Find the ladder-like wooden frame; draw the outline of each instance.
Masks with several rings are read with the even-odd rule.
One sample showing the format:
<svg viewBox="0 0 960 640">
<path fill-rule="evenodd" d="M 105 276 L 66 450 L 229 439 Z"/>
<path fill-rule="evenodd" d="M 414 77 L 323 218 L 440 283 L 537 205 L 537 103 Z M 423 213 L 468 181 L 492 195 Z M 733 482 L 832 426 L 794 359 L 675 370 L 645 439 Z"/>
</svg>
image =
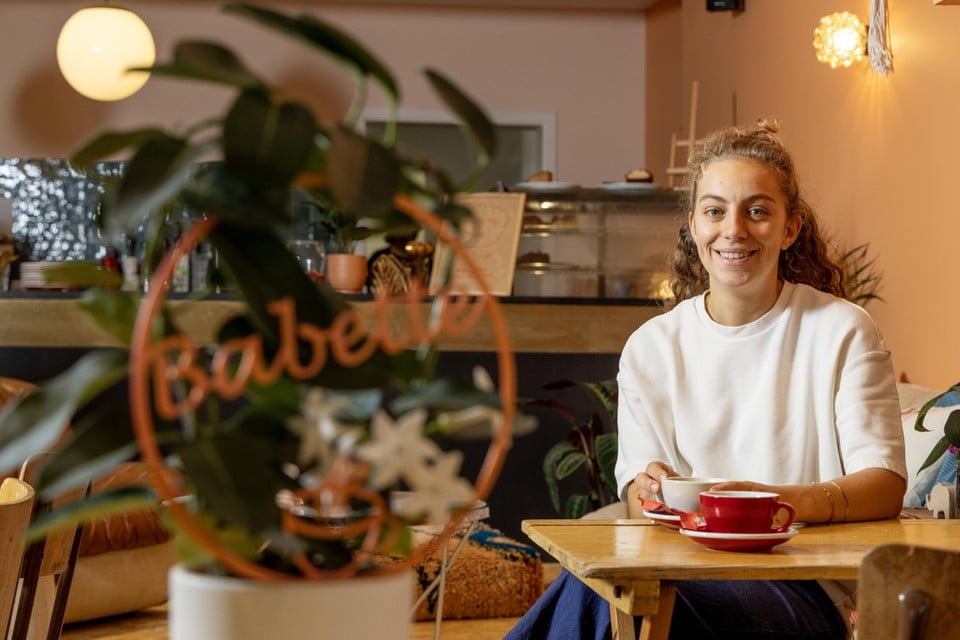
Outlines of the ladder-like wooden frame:
<svg viewBox="0 0 960 640">
<path fill-rule="evenodd" d="M 669 163 L 665 172 L 668 179 L 668 187 L 676 189 L 680 187 L 681 179 L 688 171 L 686 162 L 690 152 L 694 145 L 700 142 L 696 137 L 698 94 L 698 81 L 693 81 L 691 89 L 691 102 L 687 132 L 687 136 L 683 138 L 676 132 L 672 133 Z M 678 165 L 677 149 L 687 149 L 682 158 L 682 163 Z"/>
</svg>

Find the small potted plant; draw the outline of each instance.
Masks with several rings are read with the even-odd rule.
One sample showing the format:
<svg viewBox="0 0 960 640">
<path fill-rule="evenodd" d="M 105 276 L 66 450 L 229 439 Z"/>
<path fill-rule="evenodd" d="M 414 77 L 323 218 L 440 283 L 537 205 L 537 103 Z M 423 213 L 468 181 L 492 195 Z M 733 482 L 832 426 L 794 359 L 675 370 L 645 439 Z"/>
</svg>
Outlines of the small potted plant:
<svg viewBox="0 0 960 640">
<path fill-rule="evenodd" d="M 231 86 L 237 95 L 223 115 L 176 132 L 150 127 L 99 134 L 73 156 L 80 166 L 128 151 L 125 175 L 106 200 L 101 224 L 107 238 L 145 227 L 148 246 L 162 241 L 166 205 L 177 198 L 186 204 L 187 228 L 177 245 L 158 263 L 148 294 L 91 287 L 79 303 L 91 318 L 126 348 L 94 350 L 36 391 L 10 404 L 0 418 L 0 468 L 11 468 L 32 453 L 54 445 L 70 421 L 74 429 L 42 473 L 38 492 L 48 497 L 100 476 L 120 462 L 142 456 L 153 470 L 175 471 L 176 485 L 156 472 L 152 489 L 128 488 L 102 493 L 53 513 L 32 527 L 32 535 L 110 513 L 163 503 L 188 567 L 177 575 L 192 583 L 223 577 L 231 589 L 245 591 L 267 583 L 273 589 L 238 604 L 246 621 L 256 608 L 266 615 L 265 627 L 238 628 L 236 610 L 195 595 L 171 598 L 171 638 L 181 638 L 314 637 L 322 627 L 324 637 L 409 637 L 407 596 L 387 595 L 381 605 L 371 600 L 378 577 L 389 578 L 412 552 L 411 526 L 454 519 L 490 490 L 506 451 L 514 408 L 512 359 L 501 353 L 501 389 L 436 376 L 434 339 L 446 331 L 468 331 L 476 310 L 490 315 L 499 334 L 504 330 L 496 300 L 406 296 L 408 320 L 425 307 L 431 311 L 396 329 L 396 311 L 387 300 L 371 303 L 376 322 L 366 324 L 362 313 L 330 287 L 307 277 L 280 232 L 291 222 L 290 196 L 294 189 L 337 211 L 341 231 L 365 219 L 375 234 L 412 223 L 429 225 L 456 249 L 458 224 L 472 213 L 455 203 L 454 194 L 475 188 L 474 179 L 454 183 L 441 169 L 397 153 L 392 126 L 383 140 L 358 132 L 355 120 L 322 125 L 305 105 L 289 101 L 249 69 L 234 52 L 214 42 L 191 40 L 177 44 L 172 60 L 150 68 L 152 73 Z M 175 310 L 165 303 L 164 283 L 176 261 L 202 239 L 216 251 L 217 277 L 245 305 L 219 329 L 214 345 L 194 344 L 178 327 Z M 300 41 L 347 64 L 358 80 L 357 102 L 348 113 L 359 113 L 367 81 L 378 84 L 396 107 L 398 88 L 387 67 L 349 36 L 309 14 L 293 16 L 249 4 L 227 4 L 225 11 Z M 482 406 L 489 419 L 492 443 L 487 462 L 474 482 L 460 476 L 461 452 L 441 449 L 430 437 L 457 423 L 457 413 Z M 485 165 L 495 148 L 492 124 L 480 108 L 441 73 L 428 70 L 425 76 L 479 148 L 478 165 Z M 290 585 L 326 583 L 340 577 L 328 595 L 297 600 Z M 97 400 L 119 384 L 129 389 L 130 408 Z M 355 592 L 362 613 L 350 613 L 341 596 Z M 332 603 L 336 613 L 320 614 L 323 603 Z M 198 612 L 198 619 L 183 620 L 186 610 Z M 197 163 L 214 153 L 217 161 Z"/>
<path fill-rule="evenodd" d="M 553 508 L 566 518 L 579 518 L 588 512 L 618 501 L 614 471 L 617 455 L 616 413 L 617 403 L 617 385 L 615 379 L 591 382 L 561 380 L 545 385 L 544 389 L 551 391 L 579 389 L 592 399 L 600 411 L 594 411 L 585 419 L 577 417 L 568 404 L 551 398 L 546 398 L 530 401 L 530 405 L 547 407 L 563 418 L 569 428 L 562 439 L 550 448 L 543 461 L 543 471 Z M 568 493 L 565 500 L 560 500 L 564 488 Z"/>
<path fill-rule="evenodd" d="M 954 466 L 956 470 L 954 480 L 956 495 L 960 497 L 960 408 L 956 408 L 949 413 L 943 427 L 944 435 L 936 444 L 922 464 L 919 470 L 920 471 L 938 462 L 945 454 L 953 456 Z M 915 423 L 915 430 L 920 431 L 930 431 L 924 425 L 924 420 L 931 409 L 941 404 L 947 398 L 960 398 L 960 381 L 943 392 L 930 399 L 920 408 Z"/>
</svg>

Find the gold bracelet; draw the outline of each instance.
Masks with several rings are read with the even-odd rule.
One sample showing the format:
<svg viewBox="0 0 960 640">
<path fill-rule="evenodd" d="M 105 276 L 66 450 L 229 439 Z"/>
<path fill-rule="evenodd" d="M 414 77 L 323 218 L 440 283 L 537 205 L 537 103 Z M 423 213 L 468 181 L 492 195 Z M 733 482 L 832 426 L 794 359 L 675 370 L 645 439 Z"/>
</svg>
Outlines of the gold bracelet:
<svg viewBox="0 0 960 640">
<path fill-rule="evenodd" d="M 836 487 L 839 491 L 844 503 L 844 509 L 842 522 L 845 522 L 847 520 L 849 507 L 848 499 L 844 491 L 840 485 L 836 482 L 831 480 L 827 482 Z"/>
<path fill-rule="evenodd" d="M 832 495 L 829 491 L 823 484 L 813 483 L 814 484 L 821 489 L 826 496 L 830 506 L 830 516 L 826 522 L 831 523 L 833 522 L 835 506 L 834 501 Z"/>
</svg>

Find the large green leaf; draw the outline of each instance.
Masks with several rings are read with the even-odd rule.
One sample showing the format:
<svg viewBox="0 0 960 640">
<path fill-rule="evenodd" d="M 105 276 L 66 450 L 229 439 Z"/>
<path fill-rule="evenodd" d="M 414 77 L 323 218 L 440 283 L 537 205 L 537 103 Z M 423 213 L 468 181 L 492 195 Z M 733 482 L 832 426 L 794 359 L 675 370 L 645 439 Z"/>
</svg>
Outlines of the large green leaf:
<svg viewBox="0 0 960 640">
<path fill-rule="evenodd" d="M 70 158 L 71 163 L 79 167 L 85 167 L 99 160 L 112 156 L 125 149 L 132 148 L 137 148 L 149 140 L 169 137 L 166 132 L 158 128 L 150 127 L 126 131 L 107 131 L 97 135 L 82 145 Z"/>
<path fill-rule="evenodd" d="M 613 495 L 617 495 L 617 485 L 614 473 L 615 466 L 618 454 L 618 441 L 617 434 L 613 433 L 606 433 L 598 436 L 595 441 L 595 453 L 601 479 Z"/>
<path fill-rule="evenodd" d="M 182 463 L 185 476 L 190 479 L 195 497 L 202 509 L 218 514 L 225 522 L 255 531 L 264 531 L 279 528 L 279 511 L 275 505 L 275 496 L 280 489 L 290 487 L 290 480 L 283 475 L 276 461 L 279 457 L 275 444 L 265 439 L 249 437 L 243 433 L 234 431 L 227 433 L 218 433 L 209 438 L 195 440 L 177 448 L 176 452 Z"/>
<path fill-rule="evenodd" d="M 121 402 L 99 407 L 90 415 L 85 416 L 74 428 L 68 441 L 59 447 L 54 456 L 42 469 L 38 489 L 42 498 L 48 500 L 64 492 L 94 480 L 115 469 L 120 463 L 133 459 L 139 450 L 132 431 L 129 405 Z"/>
<path fill-rule="evenodd" d="M 116 233 L 134 229 L 149 216 L 159 211 L 166 204 L 175 199 L 185 182 L 189 179 L 192 168 L 191 163 L 206 151 L 203 147 L 189 147 L 185 139 L 173 136 L 150 138 L 142 144 L 128 163 L 124 177 L 114 198 L 108 198 L 108 206 L 103 218 L 107 233 Z"/>
<path fill-rule="evenodd" d="M 925 469 L 940 460 L 940 459 L 946 452 L 950 444 L 950 443 L 946 435 L 940 438 L 919 468 L 917 474 Z"/>
<path fill-rule="evenodd" d="M 233 51 L 219 44 L 206 41 L 187 40 L 176 43 L 173 61 L 135 70 L 146 70 L 157 76 L 166 76 L 198 80 L 242 88 L 265 88 L 265 83 L 246 67 Z"/>
<path fill-rule="evenodd" d="M 561 514 L 561 509 L 559 491 L 559 477 L 557 473 L 557 467 L 566 456 L 577 451 L 568 441 L 562 441 L 550 448 L 544 458 L 542 466 L 544 477 L 552 504 L 557 512 Z"/>
<path fill-rule="evenodd" d="M 43 271 L 44 282 L 56 282 L 74 288 L 80 289 L 88 287 L 119 287 L 123 281 L 123 277 L 118 273 L 107 269 L 93 262 L 70 260 L 52 266 Z"/>
<path fill-rule="evenodd" d="M 114 349 L 99 349 L 87 353 L 67 370 L 49 381 L 39 390 L 26 396 L 10 401 L 0 415 L 0 470 L 8 470 L 17 467 L 28 457 L 40 451 L 49 450 L 60 437 L 78 409 L 86 406 L 91 400 L 110 387 L 125 378 L 127 374 L 127 351 Z"/>
<path fill-rule="evenodd" d="M 230 282 L 247 303 L 257 329 L 265 335 L 269 343 L 275 344 L 279 334 L 275 317 L 266 309 L 271 302 L 287 297 L 293 297 L 298 319 L 322 327 L 329 327 L 338 313 L 348 308 L 346 301 L 329 288 L 319 287 L 307 277 L 302 268 L 274 231 L 252 229 L 234 224 L 219 223 L 207 238 L 217 251 L 221 269 L 225 271 Z"/>
<path fill-rule="evenodd" d="M 588 497 L 583 494 L 571 494 L 568 498 L 565 504 L 564 512 L 564 516 L 569 519 L 578 519 L 587 513 L 590 505 Z"/>
<path fill-rule="evenodd" d="M 401 182 L 400 166 L 393 152 L 380 144 L 342 127 L 333 131 L 329 160 L 329 176 L 332 190 L 343 212 L 353 218 L 386 216 L 392 210 L 393 198 Z"/>
<path fill-rule="evenodd" d="M 223 162 L 206 162 L 196 165 L 190 179 L 184 186 L 181 196 L 185 205 L 193 210 L 216 215 L 222 220 L 233 222 L 246 226 L 263 228 L 289 223 L 291 218 L 290 193 L 287 184 L 275 184 L 269 186 L 246 180 L 227 168 Z"/>
<path fill-rule="evenodd" d="M 495 129 L 493 124 L 482 109 L 449 79 L 438 71 L 428 68 L 425 73 L 432 87 L 445 103 L 458 117 L 468 130 L 474 142 L 482 152 L 481 159 L 483 163 L 496 154 L 497 145 Z"/>
<path fill-rule="evenodd" d="M 948 416 L 944 426 L 944 433 L 950 444 L 957 448 L 960 448 L 960 409 L 955 409 Z"/>
<path fill-rule="evenodd" d="M 302 170 L 313 149 L 317 127 L 312 114 L 305 106 L 297 103 L 273 103 L 267 94 L 261 91 L 248 90 L 243 92 L 232 106 L 224 123 L 223 136 L 224 159 L 227 166 L 244 180 L 268 188 L 272 187 L 287 190 L 293 177 Z"/>
<path fill-rule="evenodd" d="M 945 391 L 931 398 L 923 404 L 918 412 L 914 427 L 918 431 L 930 431 L 924 425 L 924 421 L 927 414 L 940 400 L 949 394 L 955 392 L 960 392 L 960 381 Z"/>
<path fill-rule="evenodd" d="M 562 480 L 570 476 L 589 462 L 587 456 L 582 452 L 574 449 L 558 460 L 555 469 L 555 473 L 558 479 Z"/>
<path fill-rule="evenodd" d="M 225 4 L 224 11 L 246 17 L 266 26 L 297 38 L 324 51 L 340 61 L 356 68 L 364 75 L 372 77 L 394 101 L 399 100 L 399 89 L 390 71 L 369 51 L 342 31 L 308 14 L 303 14 L 295 18 L 259 6 L 239 4 Z"/>
<path fill-rule="evenodd" d="M 109 291 L 101 289 L 91 289 L 84 292 L 79 304 L 82 311 L 91 316 L 98 326 L 124 345 L 129 345 L 139 307 L 140 296 L 137 292 L 117 291 Z"/>
</svg>

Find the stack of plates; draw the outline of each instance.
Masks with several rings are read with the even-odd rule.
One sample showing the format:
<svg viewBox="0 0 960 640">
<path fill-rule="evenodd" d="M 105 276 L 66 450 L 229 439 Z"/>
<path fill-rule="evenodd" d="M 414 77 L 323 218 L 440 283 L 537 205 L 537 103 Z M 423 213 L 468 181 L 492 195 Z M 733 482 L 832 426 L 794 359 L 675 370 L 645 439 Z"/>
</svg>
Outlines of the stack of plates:
<svg viewBox="0 0 960 640">
<path fill-rule="evenodd" d="M 20 264 L 20 287 L 25 290 L 56 290 L 60 291 L 72 289 L 71 285 L 66 282 L 57 280 L 49 277 L 49 271 L 54 268 L 66 266 L 64 261 L 38 261 L 34 262 L 24 262 Z"/>
</svg>

